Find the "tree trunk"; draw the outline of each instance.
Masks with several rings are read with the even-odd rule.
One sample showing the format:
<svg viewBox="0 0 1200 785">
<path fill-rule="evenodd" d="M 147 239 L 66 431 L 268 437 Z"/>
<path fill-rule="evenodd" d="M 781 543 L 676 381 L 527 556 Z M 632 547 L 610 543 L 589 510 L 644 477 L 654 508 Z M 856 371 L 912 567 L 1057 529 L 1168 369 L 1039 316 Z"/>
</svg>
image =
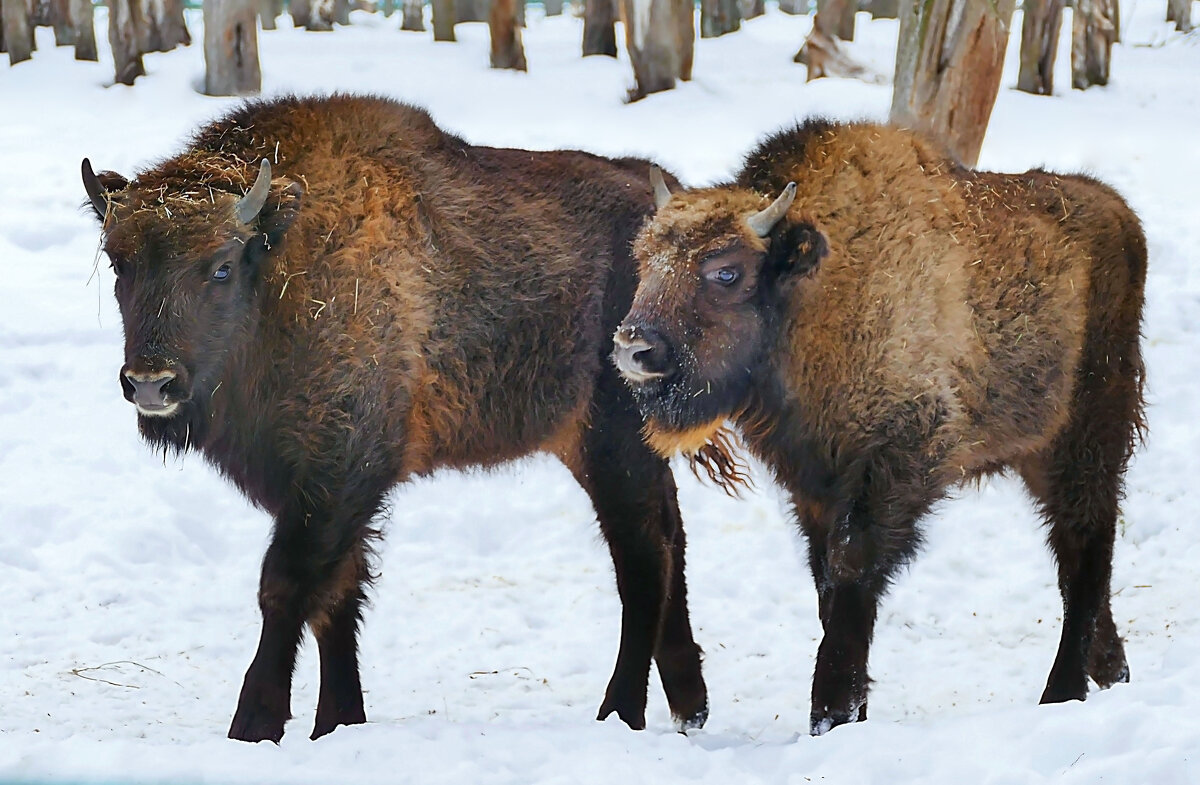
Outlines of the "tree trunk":
<svg viewBox="0 0 1200 785">
<path fill-rule="evenodd" d="M 71 0 L 71 15 L 75 31 L 75 59 L 82 61 L 98 61 L 98 51 L 95 37 L 94 24 L 94 10 L 91 0 Z"/>
<path fill-rule="evenodd" d="M 544 6 L 545 16 L 549 17 L 562 15 L 564 6 L 563 0 L 544 0 Z"/>
<path fill-rule="evenodd" d="M 141 19 L 142 23 L 139 27 L 139 46 L 142 52 L 169 52 L 180 45 L 190 45 L 191 39 L 184 21 L 183 0 L 141 0 Z"/>
<path fill-rule="evenodd" d="M 52 0 L 50 5 L 51 23 L 54 30 L 56 46 L 69 46 L 75 44 L 75 27 L 72 20 L 70 4 L 70 0 Z"/>
<path fill-rule="evenodd" d="M 764 0 L 738 0 L 737 6 L 742 19 L 747 19 L 755 18 L 765 14 L 765 5 Z"/>
<path fill-rule="evenodd" d="M 814 25 L 818 24 L 818 20 L 824 18 L 822 31 L 844 41 L 854 41 L 854 35 L 858 0 L 818 0 L 818 10 Z"/>
<path fill-rule="evenodd" d="M 425 27 L 423 17 L 423 0 L 403 0 L 402 7 L 402 19 L 401 30 L 410 31 L 425 31 Z"/>
<path fill-rule="evenodd" d="M 310 0 L 289 0 L 288 6 L 288 10 L 295 28 L 307 27 L 310 21 L 312 14 L 312 6 Z"/>
<path fill-rule="evenodd" d="M 586 0 L 584 12 L 583 56 L 600 55 L 617 57 L 617 50 L 615 32 L 615 21 L 617 14 L 616 0 Z"/>
<path fill-rule="evenodd" d="M 701 0 L 701 21 L 700 26 L 702 38 L 709 38 L 718 37 L 739 30 L 742 16 L 738 0 Z"/>
<path fill-rule="evenodd" d="M 854 16 L 857 0 L 820 0 L 811 33 L 793 60 L 807 65 L 807 82 L 826 76 L 855 76 L 864 72 L 863 68 L 855 62 L 838 47 L 837 41 L 846 30 L 846 19 L 849 18 L 849 34 L 853 36 Z"/>
<path fill-rule="evenodd" d="M 277 29 L 277 18 L 283 14 L 283 0 L 258 0 L 258 10 L 261 28 L 264 30 L 273 30 Z"/>
<path fill-rule="evenodd" d="M 344 26 L 350 25 L 350 4 L 349 0 L 334 0 L 333 5 L 333 11 L 332 18 L 335 23 Z"/>
<path fill-rule="evenodd" d="M 1109 61 L 1111 48 L 1116 32 L 1113 17 L 1116 0 L 1075 0 L 1074 7 L 1071 54 L 1072 58 L 1072 86 L 1076 89 L 1086 89 L 1093 85 L 1107 85 L 1109 77 Z"/>
<path fill-rule="evenodd" d="M 520 29 L 517 23 L 517 15 L 516 0 L 493 0 L 488 22 L 491 44 L 491 55 L 490 60 L 492 68 L 527 71 L 525 56 L 523 49 Z"/>
<path fill-rule="evenodd" d="M 1023 25 L 1020 52 L 1020 68 L 1017 86 L 1019 90 L 1036 94 L 1051 95 L 1053 91 L 1053 72 L 1056 59 L 1063 9 L 1065 0 L 1024 0 Z"/>
<path fill-rule="evenodd" d="M 694 43 L 694 8 L 690 0 L 621 0 L 621 9 L 626 35 L 626 43 L 637 84 L 629 93 L 629 101 L 636 101 L 652 93 L 673 89 L 677 80 L 690 80 Z"/>
<path fill-rule="evenodd" d="M 779 11 L 792 15 L 802 15 L 807 13 L 808 9 L 808 4 L 807 0 L 780 0 L 779 5 Z"/>
<path fill-rule="evenodd" d="M 31 58 L 34 47 L 34 28 L 31 17 L 32 8 L 26 0 L 0 0 L 0 22 L 4 30 L 4 42 L 8 52 L 11 66 Z"/>
<path fill-rule="evenodd" d="M 260 92 L 261 80 L 257 43 L 257 10 L 255 0 L 203 0 L 204 26 L 204 46 L 206 66 L 205 94 L 216 96 L 241 95 Z"/>
<path fill-rule="evenodd" d="M 490 6 L 491 4 L 490 0 L 455 0 L 455 8 L 457 16 L 457 22 L 485 22 L 489 20 Z"/>
<path fill-rule="evenodd" d="M 883 18 L 890 19 L 898 18 L 899 12 L 899 0 L 871 0 L 870 5 L 870 11 L 873 19 Z"/>
<path fill-rule="evenodd" d="M 114 60 L 115 82 L 132 86 L 136 78 L 145 74 L 144 68 L 138 43 L 139 39 L 138 31 L 141 25 L 139 0 L 106 0 L 109 18 L 108 25 L 108 36 Z"/>
<path fill-rule="evenodd" d="M 1015 0 L 998 0 L 994 3 L 977 0 L 905 0 L 901 5 L 901 25 L 890 116 L 892 124 L 921 131 L 940 142 L 948 151 L 966 166 L 975 166 L 999 85 Z"/>
<path fill-rule="evenodd" d="M 1191 0 L 1168 0 L 1167 7 L 1167 17 L 1166 21 L 1176 23 L 1176 30 L 1186 33 L 1191 31 L 1193 27 L 1191 20 Z"/>
<path fill-rule="evenodd" d="M 308 31 L 326 32 L 332 31 L 334 19 L 334 0 L 309 0 L 309 14 L 305 26 Z"/>
<path fill-rule="evenodd" d="M 454 26 L 456 18 L 455 0 L 432 0 L 432 22 L 434 30 L 434 41 L 455 42 Z"/>
</svg>

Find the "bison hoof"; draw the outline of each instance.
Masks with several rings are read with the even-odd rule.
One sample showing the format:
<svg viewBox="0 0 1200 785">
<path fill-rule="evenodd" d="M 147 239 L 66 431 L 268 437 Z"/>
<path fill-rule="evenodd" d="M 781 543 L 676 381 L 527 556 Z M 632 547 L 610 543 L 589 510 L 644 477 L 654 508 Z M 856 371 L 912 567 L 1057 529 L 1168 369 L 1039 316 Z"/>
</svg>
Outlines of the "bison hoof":
<svg viewBox="0 0 1200 785">
<path fill-rule="evenodd" d="M 708 719 L 709 713 L 709 706 L 706 699 L 703 707 L 698 711 L 690 716 L 686 717 L 675 716 L 676 729 L 680 733 L 686 735 L 688 731 L 702 728 Z"/>
<path fill-rule="evenodd" d="M 640 707 L 622 706 L 619 702 L 606 699 L 600 708 L 597 717 L 597 721 L 605 721 L 612 713 L 616 712 L 618 716 L 631 730 L 644 730 L 646 725 L 644 711 L 644 706 Z"/>
<path fill-rule="evenodd" d="M 284 690 L 255 688 L 248 682 L 243 685 L 237 708 L 228 733 L 229 738 L 248 742 L 271 741 L 278 744 L 284 734 L 285 723 L 291 718 L 288 693 Z"/>
<path fill-rule="evenodd" d="M 832 710 L 827 706 L 820 710 L 814 708 L 810 715 L 810 736 L 821 736 L 840 725 L 865 721 L 867 717 L 866 711 L 867 707 L 865 702 L 844 711 L 840 710 Z"/>
<path fill-rule="evenodd" d="M 343 725 L 347 726 L 351 725 L 362 724 L 366 722 L 365 713 L 361 707 L 356 710 L 342 712 L 339 716 L 330 716 L 319 711 L 318 712 L 310 739 L 315 740 L 330 733 L 339 726 Z"/>
</svg>

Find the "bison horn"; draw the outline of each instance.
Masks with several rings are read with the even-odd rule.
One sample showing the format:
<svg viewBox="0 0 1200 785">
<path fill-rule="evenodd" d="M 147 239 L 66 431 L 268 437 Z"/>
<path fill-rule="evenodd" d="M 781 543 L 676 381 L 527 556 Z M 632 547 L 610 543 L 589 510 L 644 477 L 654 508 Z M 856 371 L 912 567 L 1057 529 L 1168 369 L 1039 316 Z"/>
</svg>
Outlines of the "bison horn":
<svg viewBox="0 0 1200 785">
<path fill-rule="evenodd" d="M 792 182 L 787 185 L 782 193 L 773 203 L 763 210 L 749 216 L 746 220 L 750 228 L 760 237 L 767 237 L 776 224 L 787 212 L 795 198 L 797 190 L 796 182 Z"/>
<path fill-rule="evenodd" d="M 668 187 L 666 184 L 660 167 L 652 163 L 650 170 L 650 180 L 654 190 L 656 209 L 660 209 L 672 198 Z"/>
<path fill-rule="evenodd" d="M 105 190 L 93 170 L 88 158 L 84 158 L 82 162 L 82 177 L 85 189 L 97 214 L 102 218 L 107 215 L 108 203 Z"/>
<path fill-rule="evenodd" d="M 235 215 L 242 224 L 250 224 L 258 215 L 264 206 L 269 193 L 271 177 L 271 167 L 269 162 L 265 157 L 261 163 L 259 172 L 252 187 L 237 203 L 235 207 Z"/>
</svg>

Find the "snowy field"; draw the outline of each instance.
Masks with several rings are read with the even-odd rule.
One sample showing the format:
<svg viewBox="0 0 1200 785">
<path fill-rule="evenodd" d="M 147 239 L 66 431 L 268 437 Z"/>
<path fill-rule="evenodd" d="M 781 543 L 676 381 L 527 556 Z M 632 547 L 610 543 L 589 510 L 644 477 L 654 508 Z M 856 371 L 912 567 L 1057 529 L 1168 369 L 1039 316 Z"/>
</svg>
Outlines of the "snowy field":
<svg viewBox="0 0 1200 785">
<path fill-rule="evenodd" d="M 202 48 L 146 56 L 148 75 L 131 88 L 110 86 L 112 63 L 78 64 L 41 29 L 35 59 L 0 74 L 0 781 L 113 783 L 772 783 L 1175 784 L 1200 783 L 1200 450 L 1200 254 L 1200 34 L 1180 37 L 1161 21 L 1165 3 L 1136 0 L 1122 4 L 1125 42 L 1113 49 L 1111 86 L 1071 92 L 1065 35 L 1052 98 L 1015 92 L 1019 18 L 980 167 L 1011 172 L 1037 166 L 1093 173 L 1119 188 L 1143 219 L 1151 253 L 1144 341 L 1149 368 L 1150 436 L 1132 464 L 1116 553 L 1113 609 L 1126 641 L 1133 681 L 1071 705 L 1036 706 L 1057 646 L 1061 608 L 1042 531 L 1020 486 L 1008 480 L 961 492 L 928 521 L 928 547 L 882 605 L 872 657 L 871 719 L 816 739 L 806 736 L 810 679 L 819 633 L 814 590 L 780 496 L 768 483 L 740 503 L 678 471 L 689 549 L 692 618 L 705 660 L 712 712 L 706 729 L 676 735 L 654 674 L 645 732 L 593 721 L 615 656 L 620 611 L 609 562 L 586 498 L 559 464 L 540 457 L 488 474 L 443 473 L 394 492 L 375 596 L 360 642 L 369 723 L 308 742 L 318 686 L 315 646 L 304 648 L 294 681 L 293 720 L 281 745 L 232 743 L 224 737 L 260 627 L 254 592 L 270 522 L 195 456 L 165 462 L 142 445 L 117 381 L 123 345 L 106 259 L 96 266 L 97 228 L 81 211 L 80 158 L 126 174 L 176 151 L 190 130 L 232 103 L 199 95 Z M 538 148 L 572 147 L 654 157 L 695 185 L 728 175 L 759 136 L 807 114 L 884 118 L 891 87 L 829 78 L 809 85 L 791 59 L 812 22 L 772 10 L 734 35 L 698 42 L 694 82 L 631 106 L 621 102 L 632 78 L 627 59 L 579 58 L 580 20 L 532 15 L 525 37 L 529 75 L 489 70 L 486 25 L 459 25 L 457 45 L 397 30 L 399 20 L 356 13 L 353 27 L 322 35 L 287 29 L 260 36 L 265 92 L 371 90 L 427 106 L 441 124 L 477 143 Z M 852 53 L 889 77 L 897 24 L 861 17 Z"/>
</svg>

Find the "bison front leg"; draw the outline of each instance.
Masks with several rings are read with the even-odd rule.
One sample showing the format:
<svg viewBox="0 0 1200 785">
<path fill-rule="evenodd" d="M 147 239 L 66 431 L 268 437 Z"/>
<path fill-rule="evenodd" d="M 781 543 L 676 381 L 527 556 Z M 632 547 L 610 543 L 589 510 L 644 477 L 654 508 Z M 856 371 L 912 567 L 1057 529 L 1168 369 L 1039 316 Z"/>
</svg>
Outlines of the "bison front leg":
<svg viewBox="0 0 1200 785">
<path fill-rule="evenodd" d="M 365 540 L 373 533 L 365 521 L 377 508 L 379 500 L 353 507 L 360 511 L 351 518 L 307 512 L 278 516 L 272 541 L 264 558 L 259 598 L 264 624 L 256 654 L 246 674 L 228 736 L 243 741 L 281 740 L 287 720 L 291 718 L 290 699 L 292 676 L 303 626 L 308 622 L 317 639 L 321 662 L 321 686 L 313 738 L 318 738 L 338 726 L 365 722 L 357 659 L 357 624 L 368 572 L 365 562 Z"/>
</svg>

